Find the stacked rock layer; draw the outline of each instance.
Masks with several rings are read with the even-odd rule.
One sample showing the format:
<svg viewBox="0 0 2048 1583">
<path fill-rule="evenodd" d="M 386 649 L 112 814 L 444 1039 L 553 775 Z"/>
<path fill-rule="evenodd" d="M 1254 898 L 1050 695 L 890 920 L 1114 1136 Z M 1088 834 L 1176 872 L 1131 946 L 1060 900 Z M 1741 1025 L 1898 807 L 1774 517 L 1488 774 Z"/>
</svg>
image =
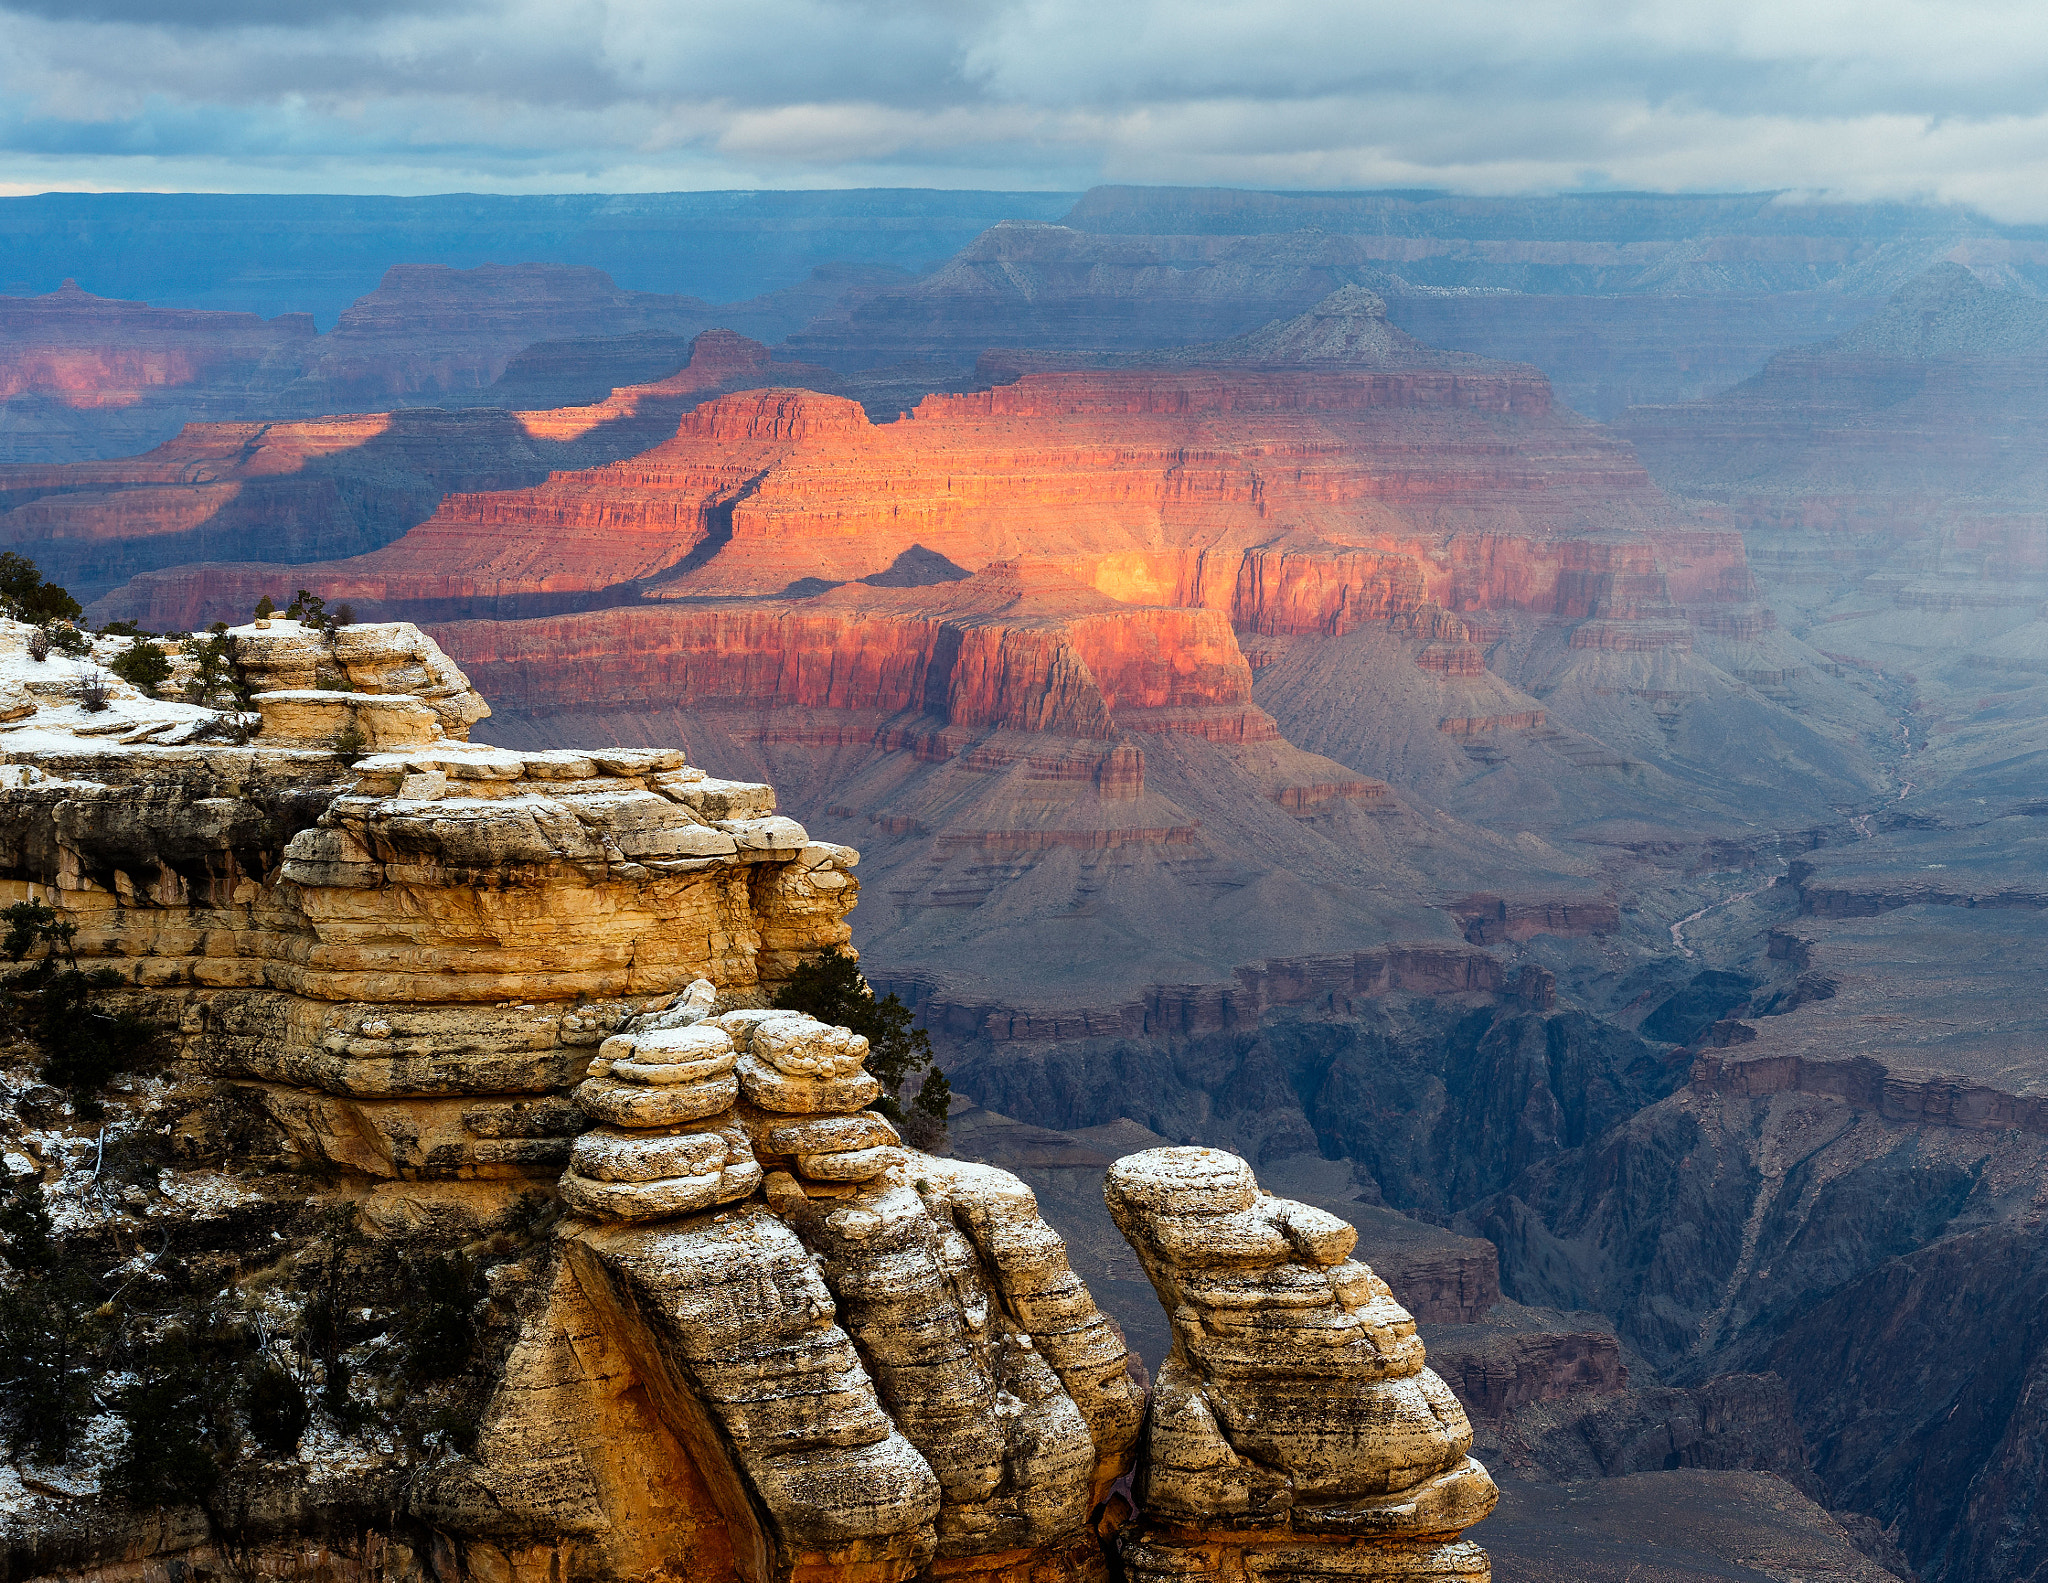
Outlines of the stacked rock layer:
<svg viewBox="0 0 2048 1583">
<path fill-rule="evenodd" d="M 597 1125 L 577 1138 L 561 1191 L 578 1216 L 563 1232 L 569 1281 L 530 1324 L 521 1351 L 538 1358 L 593 1316 L 632 1366 L 716 1510 L 733 1571 L 746 1580 L 845 1579 L 891 1583 L 922 1575 L 1046 1583 L 1108 1578 L 1096 1523 L 1113 1485 L 1130 1473 L 1145 1400 L 1120 1334 L 1097 1310 L 1025 1186 L 1007 1173 L 907 1151 L 872 1104 L 882 1087 L 864 1068 L 867 1040 L 797 1013 L 739 1009 L 714 1016 L 708 980 L 667 1011 L 644 1017 L 606 1041 L 574 1098 Z M 526 1501 L 516 1471 L 550 1405 L 520 1383 L 516 1356 L 482 1439 L 477 1476 L 498 1512 Z M 593 1487 L 591 1525 L 608 1534 L 608 1566 L 627 1571 L 675 1558 L 675 1538 Z"/>
<path fill-rule="evenodd" d="M 320 634 L 283 622 L 229 634 L 237 682 L 257 707 L 225 713 L 120 689 L 90 713 L 17 653 L 27 631 L 0 622 L 0 681 L 21 674 L 0 742 L 0 885 L 75 922 L 79 958 L 116 969 L 128 998 L 176 1033 L 187 1074 L 253 1095 L 303 1163 L 373 1199 L 396 1178 L 391 1214 L 439 1214 L 471 1192 L 500 1203 L 558 1178 L 565 1208 L 549 1253 L 522 1278 L 521 1328 L 470 1455 L 450 1455 L 414 1482 L 408 1513 L 450 1539 L 459 1576 L 760 1583 L 1109 1583 L 1108 1536 L 1128 1512 L 1147 1406 L 1143 1373 L 1076 1275 L 1027 1187 L 1005 1172 L 908 1150 L 884 1115 L 861 1036 L 766 1004 L 803 958 L 847 941 L 857 853 L 810 840 L 763 786 L 712 779 L 670 750 L 510 752 L 461 740 L 485 707 L 432 642 L 400 625 Z M 1492 1498 L 1455 1404 L 1425 1369 L 1407 1317 L 1349 1252 L 1349 1227 L 1259 1194 L 1242 1161 L 1167 1150 L 1118 1165 L 1111 1200 L 1175 1315 L 1176 1349 L 1151 1410 L 1139 1521 L 1121 1530 L 1128 1576 L 1483 1577 L 1484 1556 L 1453 1538 Z"/>
<path fill-rule="evenodd" d="M 1484 1551 L 1457 1535 L 1489 1512 L 1498 1494 L 1484 1469 L 1468 1455 L 1473 1436 L 1464 1409 L 1426 1363 L 1413 1320 L 1370 1268 L 1349 1258 L 1357 1232 L 1328 1212 L 1262 1193 L 1248 1164 L 1233 1155 L 1205 1148 L 1170 1148 L 1129 1155 L 1112 1166 L 1104 1189 L 1110 1212 L 1138 1255 L 1172 1321 L 1174 1344 L 1157 1380 L 1146 1432 L 1139 1492 L 1144 1519 L 1120 1535 L 1128 1576 L 1154 1583 L 1228 1578 L 1482 1580 L 1490 1575 Z"/>
<path fill-rule="evenodd" d="M 332 634 L 280 620 L 229 631 L 232 667 L 254 710 L 227 713 L 117 688 L 108 708 L 88 715 L 71 700 L 75 666 L 25 660 L 27 629 L 0 623 L 0 668 L 26 673 L 21 709 L 0 741 L 0 885 L 7 901 L 45 901 L 77 923 L 80 959 L 116 970 L 154 1021 L 177 1028 L 181 1047 L 210 1075 L 243 1081 L 303 1160 L 386 1178 L 556 1177 L 587 1117 L 565 1097 L 605 1038 L 628 1018 L 664 1005 L 704 977 L 732 1002 L 761 1001 L 806 956 L 847 941 L 856 853 L 809 841 L 801 825 L 776 815 L 771 787 L 712 779 L 672 749 L 510 753 L 462 740 L 488 709 L 437 645 L 404 623 L 344 628 Z"/>
</svg>

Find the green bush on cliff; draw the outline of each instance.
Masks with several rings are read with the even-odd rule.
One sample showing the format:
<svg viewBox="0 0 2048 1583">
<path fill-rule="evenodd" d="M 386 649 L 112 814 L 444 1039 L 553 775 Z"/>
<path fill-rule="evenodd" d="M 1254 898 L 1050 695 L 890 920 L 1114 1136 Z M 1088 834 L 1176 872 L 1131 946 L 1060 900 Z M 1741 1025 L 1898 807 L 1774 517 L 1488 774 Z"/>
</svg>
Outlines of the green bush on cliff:
<svg viewBox="0 0 2048 1583">
<path fill-rule="evenodd" d="M 235 1375 L 196 1313 L 166 1324 L 132 1358 L 135 1381 L 118 1392 L 117 1407 L 128 1431 L 125 1445 L 103 1479 L 107 1487 L 134 1507 L 148 1509 L 177 1504 L 206 1504 L 219 1486 L 223 1472 L 238 1450 L 238 1435 L 231 1411 L 228 1388 Z"/>
<path fill-rule="evenodd" d="M 208 707 L 229 707 L 245 710 L 249 707 L 248 693 L 235 669 L 232 638 L 222 629 L 194 642 L 189 651 L 195 667 L 194 677 L 185 684 L 186 702 Z"/>
<path fill-rule="evenodd" d="M 115 676 L 135 686 L 147 695 L 154 695 L 158 687 L 169 679 L 172 673 L 169 656 L 158 644 L 143 637 L 135 637 L 124 651 L 111 662 L 109 668 Z"/>
<path fill-rule="evenodd" d="M 83 658 L 91 654 L 91 642 L 88 636 L 68 621 L 53 619 L 44 623 L 31 638 L 31 652 L 40 645 L 44 652 L 36 658 L 45 658 L 51 650 L 73 658 Z"/>
<path fill-rule="evenodd" d="M 7 907 L 0 915 L 8 926 L 0 950 L 17 963 L 39 946 L 45 951 L 38 961 L 0 983 L 0 1010 L 18 1035 L 25 1037 L 43 1054 L 43 1080 L 71 1091 L 83 1114 L 97 1113 L 95 1095 L 115 1073 L 138 1065 L 158 1034 L 155 1026 L 127 1011 L 107 1008 L 106 993 L 122 986 L 120 976 L 108 969 L 80 970 L 73 945 L 77 925 L 60 921 L 53 909 L 39 902 L 23 902 Z"/>
<path fill-rule="evenodd" d="M 913 1130 L 929 1139 L 933 1123 L 942 1130 L 951 1097 L 950 1083 L 934 1065 L 929 1034 L 913 1025 L 913 1014 L 894 992 L 878 999 L 850 956 L 834 950 L 802 962 L 774 999 L 775 1008 L 803 1012 L 827 1023 L 845 1027 L 867 1038 L 871 1047 L 867 1066 L 886 1091 L 875 1107 L 899 1122 L 907 1121 L 900 1090 L 910 1076 L 922 1070 L 926 1074 L 910 1107 L 910 1114 L 922 1118 L 924 1125 L 911 1124 Z"/>
<path fill-rule="evenodd" d="M 478 1294 L 476 1266 L 462 1252 L 447 1255 L 434 1255 L 410 1271 L 417 1300 L 408 1337 L 407 1368 L 414 1377 L 431 1380 L 446 1379 L 462 1371 L 469 1362 L 477 1338 L 472 1313 Z"/>
<path fill-rule="evenodd" d="M 62 587 L 46 582 L 34 562 L 16 552 L 0 552 L 0 611 L 14 619 L 38 626 L 54 621 L 76 621 L 82 614 L 82 607 Z"/>
<path fill-rule="evenodd" d="M 244 1412 L 251 1436 L 260 1448 L 274 1457 L 294 1456 L 310 1417 L 310 1406 L 304 1389 L 290 1371 L 267 1357 L 259 1359 L 249 1372 L 244 1391 Z"/>
</svg>

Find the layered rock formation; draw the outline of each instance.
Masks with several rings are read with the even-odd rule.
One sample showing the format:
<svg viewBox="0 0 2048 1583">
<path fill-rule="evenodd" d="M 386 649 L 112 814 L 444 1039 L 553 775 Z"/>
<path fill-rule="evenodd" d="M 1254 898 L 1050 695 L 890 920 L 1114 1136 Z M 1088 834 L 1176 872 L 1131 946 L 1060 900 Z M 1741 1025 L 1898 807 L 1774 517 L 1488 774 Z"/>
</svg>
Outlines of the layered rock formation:
<svg viewBox="0 0 2048 1583">
<path fill-rule="evenodd" d="M 345 310 L 283 393 L 283 400 L 300 411 L 408 405 L 491 387 L 517 352 L 534 343 L 581 337 L 651 332 L 691 337 L 708 327 L 717 310 L 698 299 L 620 290 L 603 270 L 582 266 L 527 263 L 510 265 L 484 264 L 465 270 L 422 264 L 394 264 L 377 287 Z"/>
<path fill-rule="evenodd" d="M 1387 294 L 1399 326 L 1437 346 L 1536 363 L 1574 409 L 1606 419 L 1633 403 L 1701 397 L 1756 372 L 1773 353 L 1851 327 L 1905 277 L 1944 256 L 2019 279 L 2034 279 L 2043 266 L 2038 244 L 2004 239 L 1990 223 L 1953 214 L 1760 203 L 1756 198 L 1579 198 L 1565 201 L 1287 194 L 1105 187 L 1088 194 L 1058 224 L 999 225 L 930 276 L 840 305 L 791 339 L 808 356 L 840 366 L 916 350 L 966 360 L 988 346 L 1128 351 L 1219 339 L 1300 310 L 1335 288 L 1357 284 Z"/>
<path fill-rule="evenodd" d="M 1120 1336 L 1097 1312 L 1022 1184 L 1000 1172 L 902 1150 L 886 1120 L 863 1108 L 880 1088 L 862 1069 L 866 1041 L 797 1015 L 740 1011 L 709 1018 L 709 982 L 689 1022 L 667 1013 L 610 1040 L 575 1097 L 599 1127 L 580 1135 L 563 1189 L 569 1205 L 595 1223 L 570 1231 L 566 1252 L 583 1297 L 607 1315 L 626 1346 L 691 1406 L 685 1441 L 715 1494 L 741 1577 L 978 1577 L 1103 1576 L 1092 1522 L 1131 1465 L 1143 1404 Z M 676 1218 L 721 1202 L 739 1206 L 709 1223 Z M 759 1299 L 731 1301 L 735 1283 L 759 1283 Z"/>
<path fill-rule="evenodd" d="M 813 278 L 862 268 L 908 273 L 930 267 L 1003 218 L 1054 218 L 1073 204 L 1074 193 L 843 189 L 839 190 L 517 195 L 442 194 L 422 197 L 303 194 L 126 193 L 106 196 L 56 192 L 5 200 L 0 291 L 32 295 L 73 274 L 95 291 L 192 307 L 314 312 L 324 324 L 368 292 L 396 262 L 463 267 L 479 259 L 543 261 L 602 268 L 648 292 L 686 294 L 725 305 L 760 294 L 814 297 Z M 785 321 L 766 338 L 777 339 L 795 325 Z"/>
<path fill-rule="evenodd" d="M 1489 1512 L 1497 1495 L 1483 1468 L 1468 1456 L 1472 1430 L 1455 1396 L 1425 1364 L 1412 1320 L 1370 1268 L 1349 1259 L 1357 1233 L 1334 1215 L 1262 1193 L 1243 1160 L 1208 1149 L 1161 1149 L 1128 1156 L 1111 1168 L 1104 1188 L 1111 1214 L 1134 1248 L 1174 1325 L 1174 1346 L 1159 1374 L 1147 1425 L 1139 1496 L 1144 1520 L 1119 1536 L 1126 1567 L 1139 1579 L 1182 1580 L 1274 1573 L 1303 1578 L 1487 1578 L 1484 1553 L 1457 1534 Z"/>
<path fill-rule="evenodd" d="M 1529 607 L 1575 618 L 1744 602 L 1749 590 L 1734 539 L 1671 513 L 1628 454 L 1552 406 L 1547 385 L 1530 370 L 1428 354 L 1387 325 L 1379 300 L 1362 293 L 1260 339 L 1215 350 L 1211 368 L 1031 375 L 992 392 L 926 398 L 912 422 L 874 426 L 854 403 L 796 391 L 718 401 L 688 416 L 674 440 L 636 459 L 515 494 L 459 497 L 389 550 L 339 566 L 303 569 L 309 588 L 398 612 L 491 615 L 532 594 L 643 589 L 666 597 L 778 593 L 796 566 L 827 582 L 877 575 L 916 545 L 971 570 L 991 560 L 1044 552 L 1043 513 L 1061 512 L 1060 558 L 1110 596 L 1221 609 L 1240 627 L 1265 632 L 1339 632 L 1434 601 L 1449 608 Z M 127 591 L 119 611 L 159 621 L 194 619 L 247 574 L 212 568 Z M 1487 522 L 1483 533 L 1445 525 L 1475 506 Z"/>
<path fill-rule="evenodd" d="M 1668 489 L 1721 504 L 1757 545 L 1778 579 L 1834 581 L 1874 569 L 1904 541 L 1920 541 L 1929 551 L 1952 543 L 1951 564 L 1914 567 L 1919 572 L 1965 571 L 1971 539 L 2000 516 L 2029 536 L 2043 465 L 2032 417 L 2041 403 L 2043 348 L 2048 336 L 2037 301 L 1989 287 L 1960 264 L 1946 264 L 1903 285 L 1880 314 L 1845 336 L 1780 354 L 1755 378 L 1710 401 L 1679 407 L 1644 407 L 1627 415 L 1620 425 Z"/>
<path fill-rule="evenodd" d="M 331 637 L 280 622 L 228 634 L 255 712 L 224 719 L 256 734 L 255 746 L 154 746 L 132 735 L 138 719 L 220 724 L 213 710 L 121 693 L 97 721 L 67 701 L 15 712 L 0 810 L 11 888 L 75 923 L 78 960 L 112 968 L 129 1002 L 173 1023 L 189 1103 L 237 1093 L 256 1103 L 297 1165 L 374 1204 L 381 1184 L 413 1183 L 397 1213 L 463 1223 L 559 1180 L 570 1218 L 523 1276 L 536 1288 L 471 1456 L 446 1459 L 415 1479 L 409 1509 L 472 1574 L 546 1555 L 569 1575 L 764 1580 L 1107 1577 L 1093 1525 L 1130 1469 L 1145 1396 L 1118 1332 L 1098 1313 L 1022 1184 L 1001 1172 L 904 1150 L 874 1102 L 865 1039 L 794 1014 L 748 1009 L 805 957 L 845 942 L 856 857 L 774 814 L 770 788 L 711 779 L 672 751 L 512 754 L 459 740 L 486 710 L 438 649 L 409 627 L 348 628 Z M 318 737 L 347 708 L 410 724 L 411 744 L 351 759 Z M 133 1540 L 117 1520 L 104 1543 L 67 1539 L 84 1565 Z M 174 1566 L 187 1541 L 173 1528 L 141 1544 Z"/>
<path fill-rule="evenodd" d="M 245 1078 L 304 1158 L 385 1177 L 513 1175 L 565 1162 L 576 1113 L 553 1100 L 621 1017 L 694 981 L 709 965 L 728 991 L 746 993 L 786 976 L 804 955 L 842 942 L 856 887 L 840 871 L 853 854 L 808 843 L 801 826 L 773 815 L 771 792 L 709 779 L 672 751 L 511 755 L 461 740 L 488 710 L 433 642 L 404 626 L 347 627 L 331 638 L 279 621 L 228 633 L 253 706 L 253 746 L 159 746 L 207 723 L 207 709 L 134 698 L 90 720 L 70 704 L 14 722 L 8 748 L 25 767 L 8 793 L 13 883 L 81 920 L 80 952 L 109 960 L 134 985 L 178 1000 L 181 1035 L 208 1071 Z M 336 744 L 351 725 L 370 754 L 349 760 Z M 249 804 L 225 821 L 213 807 L 225 791 Z"/>
<path fill-rule="evenodd" d="M 57 291 L 30 297 L 0 296 L 0 465 L 125 455 L 145 448 L 184 422 L 241 412 L 252 399 L 270 399 L 316 336 L 311 315 L 292 314 L 265 321 L 252 314 L 171 310 L 95 296 L 68 280 Z"/>
<path fill-rule="evenodd" d="M 186 562 L 260 553 L 277 562 L 315 560 L 379 548 L 431 516 L 448 492 L 529 487 L 559 468 L 583 466 L 637 453 L 670 437 L 683 412 L 722 392 L 824 373 L 771 362 L 766 348 L 729 331 L 713 330 L 676 344 L 667 377 L 617 390 L 591 405 L 528 411 L 423 408 L 308 420 L 191 424 L 176 438 L 142 455 L 104 462 L 0 467 L 0 540 L 32 555 L 46 575 L 87 601 L 139 571 Z M 291 593 L 279 573 L 225 619 L 238 619 L 266 592 L 281 603 Z"/>
</svg>

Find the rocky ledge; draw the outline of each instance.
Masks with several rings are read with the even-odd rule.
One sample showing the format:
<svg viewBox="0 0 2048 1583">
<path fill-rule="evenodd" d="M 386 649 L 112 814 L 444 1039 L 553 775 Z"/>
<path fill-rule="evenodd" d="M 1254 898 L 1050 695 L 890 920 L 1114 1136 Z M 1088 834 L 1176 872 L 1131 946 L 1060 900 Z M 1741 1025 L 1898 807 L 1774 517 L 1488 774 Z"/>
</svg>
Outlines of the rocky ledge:
<svg viewBox="0 0 2048 1583">
<path fill-rule="evenodd" d="M 94 1098 L 0 1076 L 0 1112 L 55 1124 L 9 1136 L 14 1197 L 0 1227 L 10 1257 L 50 1258 L 20 1227 L 48 1214 L 60 1253 L 90 1259 L 151 1229 L 167 1239 L 100 1308 L 147 1375 L 174 1322 L 126 1294 L 169 1252 L 218 1345 L 295 1358 L 318 1409 L 208 1408 L 220 1477 L 165 1515 L 166 1490 L 112 1474 L 107 1421 L 0 1503 L 10 1576 L 301 1576 L 307 1564 L 388 1583 L 694 1579 L 751 1583 L 1068 1582 L 1111 1578 L 1485 1579 L 1485 1554 L 1457 1535 L 1494 1501 L 1464 1417 L 1385 1283 L 1349 1257 L 1355 1231 L 1326 1212 L 1262 1194 L 1244 1161 L 1208 1149 L 1158 1149 L 1117 1163 L 1107 1198 L 1172 1317 L 1175 1344 L 1156 1393 L 1016 1176 L 904 1146 L 860 1035 L 770 1003 L 805 958 L 846 946 L 858 856 L 777 815 L 770 787 L 715 779 L 670 749 L 512 752 L 464 740 L 485 706 L 434 643 L 406 624 L 323 629 L 276 621 L 185 644 L 159 688 L 94 683 L 28 654 L 29 629 L 0 629 L 0 680 L 17 691 L 0 769 L 0 887 L 116 1005 L 162 1030 L 167 1070 Z M 442 1404 L 425 1434 L 399 1434 L 405 1388 L 352 1393 L 350 1358 L 374 1363 L 389 1334 L 340 1350 L 347 1327 L 413 1334 L 437 1302 L 446 1336 L 469 1337 L 469 1396 L 416 1382 Z M 111 1129 L 117 1159 L 157 1132 L 188 1166 L 113 1196 L 101 1178 Z M 475 1311 L 431 1288 L 490 1260 Z M 280 1271 L 323 1267 L 327 1297 L 291 1300 Z M 360 1308 L 383 1244 L 400 1279 Z"/>
</svg>

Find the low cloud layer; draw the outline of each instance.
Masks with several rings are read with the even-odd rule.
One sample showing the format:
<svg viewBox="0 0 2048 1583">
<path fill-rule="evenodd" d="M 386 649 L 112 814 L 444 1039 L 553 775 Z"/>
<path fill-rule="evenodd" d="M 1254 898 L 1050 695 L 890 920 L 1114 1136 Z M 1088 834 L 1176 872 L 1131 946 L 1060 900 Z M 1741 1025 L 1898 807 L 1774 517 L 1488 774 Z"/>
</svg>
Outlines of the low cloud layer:
<svg viewBox="0 0 2048 1583">
<path fill-rule="evenodd" d="M 120 188 L 274 191 L 542 191 L 894 185 L 1076 188 L 1107 181 L 1306 187 L 1444 187 L 1486 194 L 1570 189 L 1755 190 L 1960 201 L 2006 221 L 2048 221 L 2048 16 L 2036 4 L 1817 0 L 1523 0 L 1438 0 L 1434 5 L 1230 0 L 771 0 L 678 6 L 671 0 L 336 0 L 313 8 L 260 0 L 0 0 L 0 192 Z"/>
</svg>

